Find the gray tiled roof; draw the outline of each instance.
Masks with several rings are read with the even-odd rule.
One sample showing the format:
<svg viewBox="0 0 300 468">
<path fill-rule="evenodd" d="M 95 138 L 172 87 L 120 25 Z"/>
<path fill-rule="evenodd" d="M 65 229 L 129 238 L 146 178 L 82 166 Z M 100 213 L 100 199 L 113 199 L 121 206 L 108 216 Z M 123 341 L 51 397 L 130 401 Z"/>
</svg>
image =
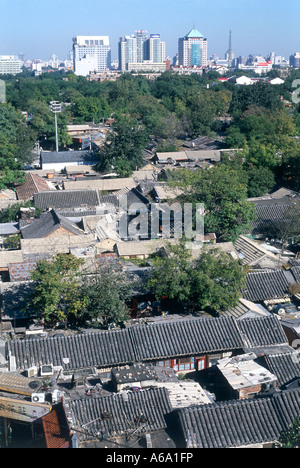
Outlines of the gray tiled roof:
<svg viewBox="0 0 300 468">
<path fill-rule="evenodd" d="M 38 339 L 34 340 L 34 344 L 27 340 L 18 340 L 7 343 L 7 351 L 16 357 L 17 369 L 23 369 L 51 361 L 56 367 L 61 365 L 66 369 L 79 369 L 93 366 L 106 367 L 144 361 L 155 360 L 166 357 L 203 354 L 216 351 L 239 349 L 243 348 L 243 342 L 234 321 L 231 317 L 213 319 L 198 319 L 146 325 L 138 325 L 121 330 L 115 330 Z M 70 359 L 66 365 L 63 361 L 64 357 Z"/>
<path fill-rule="evenodd" d="M 186 446 L 190 447 L 205 448 L 223 448 L 240 447 L 255 444 L 269 443 L 277 441 L 283 431 L 287 430 L 289 426 L 300 413 L 300 390 L 293 390 L 279 393 L 267 398 L 252 399 L 240 400 L 216 404 L 196 406 L 178 410 L 179 423 Z M 195 445 L 189 445 L 192 441 Z"/>
<path fill-rule="evenodd" d="M 143 204 L 146 210 L 150 202 L 140 191 L 135 188 L 122 192 L 124 193 L 119 192 L 112 195 L 99 195 L 101 203 L 107 203 L 113 205 L 117 207 L 124 207 L 126 210 L 130 205 L 137 204 Z"/>
<path fill-rule="evenodd" d="M 295 355 L 294 353 L 283 353 L 285 354 L 270 355 L 265 357 L 266 364 L 270 371 L 277 377 L 279 386 L 283 387 L 291 382 L 296 379 L 300 379 L 300 368 L 299 355 Z"/>
<path fill-rule="evenodd" d="M 38 220 L 33 223 L 23 227 L 21 231 L 23 239 L 43 238 L 46 237 L 54 232 L 59 228 L 62 227 L 70 232 L 70 234 L 77 235 L 83 234 L 82 232 L 75 223 L 74 223 L 58 214 L 55 210 L 51 210 L 51 211 L 44 215 Z"/>
<path fill-rule="evenodd" d="M 262 270 L 248 273 L 246 280 L 246 287 L 242 297 L 250 301 L 257 302 L 278 298 L 282 298 L 289 293 L 288 289 L 293 280 L 285 271 L 281 270 Z"/>
<path fill-rule="evenodd" d="M 145 325 L 136 325 L 120 330 L 93 332 L 64 336 L 56 336 L 48 338 L 40 338 L 33 340 L 14 340 L 7 343 L 7 352 L 16 357 L 17 369 L 21 370 L 36 365 L 51 363 L 56 366 L 61 366 L 66 370 L 81 369 L 93 366 L 106 367 L 141 362 L 153 361 L 165 358 L 201 355 L 224 351 L 241 350 L 247 347 L 251 348 L 287 344 L 286 338 L 277 317 L 254 318 L 236 321 L 232 317 L 212 318 L 199 318 L 152 323 Z M 68 363 L 63 359 L 68 357 Z"/>
<path fill-rule="evenodd" d="M 252 318 L 240 320 L 236 322 L 244 341 L 244 348 L 253 349 L 259 347 L 259 348 L 280 345 L 288 345 L 287 338 L 280 323 L 280 322 L 276 316 L 266 316 L 268 317 Z"/>
<path fill-rule="evenodd" d="M 167 390 L 164 388 L 155 388 L 136 392 L 128 392 L 125 397 L 120 393 L 105 397 L 83 398 L 76 400 L 69 401 L 68 404 L 75 426 L 85 429 L 80 433 L 80 437 L 85 440 L 93 438 L 100 433 L 106 433 L 109 438 L 124 435 L 125 432 L 130 433 L 136 430 L 140 433 L 153 432 L 167 427 L 164 416 L 172 411 L 172 409 Z M 110 413 L 111 417 L 107 418 L 103 418 L 104 412 Z"/>
<path fill-rule="evenodd" d="M 92 162 L 96 162 L 97 160 L 96 156 L 92 152 L 86 151 L 64 151 L 60 152 L 41 152 L 41 164 L 58 163 L 62 163 L 77 162 L 83 164 L 89 164 Z"/>
<path fill-rule="evenodd" d="M 186 321 L 178 321 L 133 327 L 131 331 L 134 350 L 138 361 L 150 360 L 155 356 L 163 358 L 166 357 L 199 354 L 204 354 L 223 350 L 238 349 L 242 348 L 242 341 L 235 325 L 234 320 L 230 317 L 194 320 Z"/>
<path fill-rule="evenodd" d="M 146 207 L 149 203 L 149 200 L 139 191 L 135 188 L 133 188 L 125 194 L 120 194 L 119 198 L 121 205 L 125 204 L 125 206 L 129 206 L 133 204 L 144 204 Z"/>
<path fill-rule="evenodd" d="M 239 303 L 234 307 L 226 311 L 222 312 L 222 316 L 231 316 L 235 319 L 244 319 L 242 318 L 246 315 L 248 316 L 250 313 L 252 317 L 253 315 L 260 316 L 264 316 L 269 314 L 269 312 L 262 306 L 243 299 L 240 299 Z"/>
<path fill-rule="evenodd" d="M 12 235 L 17 234 L 19 233 L 18 224 L 19 223 L 10 222 L 12 223 L 0 223 L 0 236 L 7 235 Z"/>
<path fill-rule="evenodd" d="M 293 206 L 292 201 L 287 197 L 281 199 L 261 200 L 254 203 L 256 208 L 256 213 L 257 219 L 252 223 L 253 233 L 267 233 L 269 228 L 276 224 L 281 223 L 285 219 L 290 220 L 289 209 Z"/>
<path fill-rule="evenodd" d="M 77 334 L 69 336 L 55 336 L 48 338 L 34 340 L 34 343 L 28 340 L 13 341 L 8 344 L 8 348 L 17 359 L 17 367 L 25 369 L 34 365 L 39 365 L 51 362 L 56 366 L 63 366 L 64 369 L 79 369 L 94 366 L 105 367 L 109 365 L 121 365 L 133 361 L 133 353 L 130 342 L 128 330 L 115 330 L 96 333 Z M 67 364 L 63 362 L 64 358 L 70 359 Z"/>
<path fill-rule="evenodd" d="M 244 236 L 239 236 L 239 237 L 234 244 L 234 246 L 237 251 L 238 252 L 243 264 L 248 265 L 255 265 L 267 255 L 268 255 L 268 252 L 263 250 L 259 245 L 257 245 L 252 241 Z"/>
<path fill-rule="evenodd" d="M 57 190 L 58 191 L 41 192 L 34 195 L 34 204 L 41 209 L 46 210 L 50 208 L 64 209 L 77 208 L 90 208 L 99 206 L 100 203 L 98 193 L 96 190 L 77 190 L 71 191 L 65 190 L 61 191 Z"/>
<path fill-rule="evenodd" d="M 295 280 L 299 285 L 300 283 L 300 266 L 295 266 L 291 268 L 291 271 Z"/>
</svg>

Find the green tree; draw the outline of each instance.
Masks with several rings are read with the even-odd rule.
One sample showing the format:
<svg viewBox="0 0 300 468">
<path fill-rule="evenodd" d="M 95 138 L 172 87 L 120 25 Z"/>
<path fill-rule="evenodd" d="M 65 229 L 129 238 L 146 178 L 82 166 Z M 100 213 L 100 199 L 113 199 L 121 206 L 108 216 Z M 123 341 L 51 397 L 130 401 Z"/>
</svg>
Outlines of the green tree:
<svg viewBox="0 0 300 468">
<path fill-rule="evenodd" d="M 229 148 L 236 149 L 243 149 L 246 143 L 246 137 L 237 126 L 230 126 L 228 130 L 227 129 L 226 143 Z"/>
<path fill-rule="evenodd" d="M 20 247 L 20 243 L 21 235 L 19 234 L 15 234 L 4 239 L 4 245 L 6 249 L 11 250 L 18 250 Z"/>
<path fill-rule="evenodd" d="M 34 207 L 34 214 L 34 217 L 38 218 L 40 215 L 42 210 L 39 208 L 34 206 L 33 200 L 32 202 L 31 200 L 23 203 L 12 204 L 7 207 L 0 212 L 0 223 L 6 223 L 18 221 L 20 218 L 20 212 L 21 208 L 29 208 Z"/>
<path fill-rule="evenodd" d="M 262 196 L 268 193 L 269 190 L 274 187 L 275 183 L 275 177 L 273 172 L 269 168 L 263 167 L 258 167 L 260 168 L 254 166 L 246 168 L 246 172 L 248 177 L 248 194 L 249 198 Z"/>
<path fill-rule="evenodd" d="M 232 99 L 230 107 L 230 113 L 234 115 L 239 115 L 249 108 L 251 106 L 256 106 L 265 108 L 271 111 L 275 111 L 282 108 L 282 104 L 280 96 L 279 90 L 276 89 L 276 86 L 271 86 L 267 83 L 257 82 L 259 83 L 254 84 L 251 86 L 243 86 L 236 88 L 234 93 Z"/>
<path fill-rule="evenodd" d="M 195 171 L 183 170 L 173 171 L 172 178 L 169 183 L 171 187 L 179 188 L 183 190 L 185 194 L 180 197 L 181 201 L 195 204 L 203 202 L 205 211 L 204 226 L 206 233 L 214 232 L 220 241 L 233 241 L 249 227 L 249 223 L 255 219 L 255 211 L 253 205 L 247 201 L 248 195 L 248 179 L 246 173 L 231 167 L 225 164 L 222 164 L 205 171 L 199 170 Z"/>
<path fill-rule="evenodd" d="M 19 183 L 23 183 L 24 179 L 23 164 L 17 160 L 16 156 L 17 150 L 17 144 L 11 143 L 7 137 L 1 135 L 0 138 L 0 189 L 10 188 Z"/>
<path fill-rule="evenodd" d="M 204 248 L 196 263 L 196 266 L 192 273 L 191 279 L 192 285 L 192 294 L 191 301 L 199 310 L 207 310 L 219 313 L 236 306 L 241 296 L 241 290 L 245 287 L 246 271 L 237 260 L 234 259 L 229 255 L 223 252 L 217 248 L 207 250 Z"/>
<path fill-rule="evenodd" d="M 99 123 L 103 119 L 107 119 L 111 114 L 111 109 L 106 99 L 105 98 L 85 97 L 76 98 L 72 108 L 72 112 L 77 121 L 82 123 L 89 122 Z"/>
<path fill-rule="evenodd" d="M 32 272 L 31 277 L 34 282 L 34 290 L 28 301 L 27 310 L 34 314 L 47 325 L 53 325 L 59 323 L 64 323 L 67 328 L 69 322 L 77 323 L 81 321 L 85 307 L 85 298 L 81 296 L 81 278 L 80 267 L 85 262 L 71 254 L 58 254 L 50 261 L 44 260 L 37 263 L 36 269 Z"/>
<path fill-rule="evenodd" d="M 292 238 L 300 236 L 300 202 L 296 200 L 287 208 L 280 218 L 271 222 L 265 225 L 265 235 L 275 238 L 280 240 L 282 245 L 282 254 L 283 256 L 284 249 L 288 247 L 289 242 Z"/>
<path fill-rule="evenodd" d="M 296 191 L 300 191 L 300 153 L 299 149 L 295 149 L 295 151 L 288 151 L 284 154 L 281 169 L 281 175 L 283 180 L 286 185 Z"/>
<path fill-rule="evenodd" d="M 99 326 L 108 327 L 114 324 L 130 320 L 129 309 L 126 303 L 130 298 L 131 294 L 131 286 L 126 276 L 122 272 L 114 271 L 110 269 L 103 269 L 90 278 L 86 278 L 82 287 L 82 294 L 86 300 L 85 314 L 86 318 Z"/>
<path fill-rule="evenodd" d="M 296 448 L 300 448 L 300 416 L 298 416 L 285 432 L 283 432 L 280 437 L 277 446 L 277 448 L 292 448 L 292 449 Z"/>
<path fill-rule="evenodd" d="M 270 144 L 266 145 L 252 139 L 250 143 L 248 149 L 244 151 L 247 163 L 250 165 L 254 165 L 258 168 L 263 167 L 271 169 L 274 169 L 281 164 L 281 156 L 275 145 Z"/>
<path fill-rule="evenodd" d="M 226 254 L 216 247 L 211 249 L 203 248 L 198 258 L 195 262 L 186 247 L 184 241 L 174 245 L 168 245 L 151 259 L 152 269 L 150 273 L 149 286 L 159 300 L 163 297 L 175 300 L 179 304 L 184 305 L 193 310 L 203 310 L 213 314 L 220 313 L 233 307 L 237 304 L 241 295 L 241 291 L 245 284 L 246 272 L 241 264 L 230 256 Z"/>
<path fill-rule="evenodd" d="M 144 128 L 139 124 L 137 120 L 127 116 L 118 116 L 113 126 L 112 130 L 108 136 L 103 148 L 98 152 L 99 162 L 96 167 L 98 171 L 103 173 L 106 172 L 114 171 L 119 175 L 130 175 L 130 173 L 143 165 L 143 149 L 146 145 L 148 140 L 147 135 Z"/>
<path fill-rule="evenodd" d="M 21 113 L 15 109 L 9 104 L 0 104 L 0 119 L 1 137 L 13 146 L 13 153 L 18 162 L 23 165 L 31 162 L 31 153 L 36 140 L 36 133 L 26 124 L 25 119 Z"/>
<path fill-rule="evenodd" d="M 152 268 L 149 280 L 149 287 L 155 294 L 158 300 L 165 296 L 180 303 L 184 303 L 190 301 L 191 291 L 191 285 L 190 281 L 191 271 L 191 256 L 188 250 L 187 251 L 183 242 L 176 245 L 167 244 L 165 248 L 151 259 Z"/>
</svg>

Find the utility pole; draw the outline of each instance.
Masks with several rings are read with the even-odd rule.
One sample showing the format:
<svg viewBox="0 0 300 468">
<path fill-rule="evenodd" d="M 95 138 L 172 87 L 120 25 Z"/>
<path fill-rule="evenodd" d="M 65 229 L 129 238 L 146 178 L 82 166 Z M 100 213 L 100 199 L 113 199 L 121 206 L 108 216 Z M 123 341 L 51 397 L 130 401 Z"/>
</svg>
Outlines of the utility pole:
<svg viewBox="0 0 300 468">
<path fill-rule="evenodd" d="M 51 101 L 50 104 L 50 108 L 51 112 L 53 112 L 55 116 L 55 126 L 56 144 L 56 152 L 60 151 L 59 150 L 58 139 L 58 134 L 57 117 L 57 113 L 60 113 L 62 109 L 61 108 L 61 103 L 57 101 Z"/>
</svg>

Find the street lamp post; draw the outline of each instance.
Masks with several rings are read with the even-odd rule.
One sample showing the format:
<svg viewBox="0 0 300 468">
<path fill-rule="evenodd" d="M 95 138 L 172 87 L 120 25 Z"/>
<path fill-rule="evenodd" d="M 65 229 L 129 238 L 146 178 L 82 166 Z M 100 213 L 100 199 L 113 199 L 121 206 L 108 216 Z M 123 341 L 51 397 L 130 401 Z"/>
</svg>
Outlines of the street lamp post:
<svg viewBox="0 0 300 468">
<path fill-rule="evenodd" d="M 51 112 L 53 112 L 55 116 L 55 125 L 56 143 L 56 152 L 60 151 L 59 150 L 58 143 L 58 136 L 57 117 L 57 113 L 60 113 L 62 109 L 61 108 L 61 103 L 57 101 L 51 101 L 50 104 L 50 108 Z"/>
</svg>

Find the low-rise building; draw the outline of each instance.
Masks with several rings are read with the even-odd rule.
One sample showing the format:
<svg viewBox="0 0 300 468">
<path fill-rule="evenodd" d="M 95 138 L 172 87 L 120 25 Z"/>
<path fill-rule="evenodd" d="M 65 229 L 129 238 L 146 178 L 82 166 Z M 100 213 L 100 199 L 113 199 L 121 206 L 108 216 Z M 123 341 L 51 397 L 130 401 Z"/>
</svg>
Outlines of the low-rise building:
<svg viewBox="0 0 300 468">
<path fill-rule="evenodd" d="M 40 161 L 41 169 L 46 171 L 53 170 L 59 172 L 65 170 L 69 166 L 92 165 L 97 164 L 97 158 L 92 152 L 88 151 L 72 151 L 52 152 L 48 152 L 42 151 L 40 157 Z"/>
<path fill-rule="evenodd" d="M 253 398 L 261 393 L 268 392 L 275 389 L 277 385 L 277 377 L 265 368 L 256 362 L 257 356 L 253 353 L 249 353 L 229 358 L 225 358 L 219 361 L 216 367 L 221 375 L 228 385 L 228 389 L 226 389 L 228 394 L 227 400 Z"/>
</svg>

